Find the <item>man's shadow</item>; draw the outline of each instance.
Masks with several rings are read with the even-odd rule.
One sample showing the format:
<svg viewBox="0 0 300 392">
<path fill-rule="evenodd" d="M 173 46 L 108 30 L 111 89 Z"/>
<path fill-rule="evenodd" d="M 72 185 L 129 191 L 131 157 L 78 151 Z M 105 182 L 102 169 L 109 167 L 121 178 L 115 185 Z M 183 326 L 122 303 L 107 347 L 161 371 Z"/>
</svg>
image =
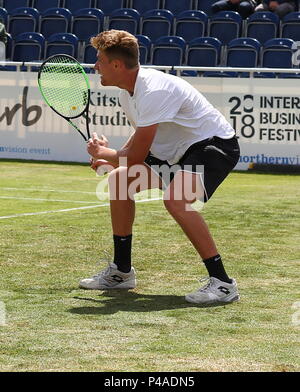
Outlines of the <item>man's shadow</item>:
<svg viewBox="0 0 300 392">
<path fill-rule="evenodd" d="M 148 312 L 164 310 L 180 309 L 193 307 L 202 308 L 221 306 L 225 306 L 224 303 L 203 306 L 203 305 L 188 303 L 183 296 L 169 295 L 155 295 L 138 293 L 124 290 L 110 290 L 99 295 L 100 299 L 97 299 L 86 296 L 76 296 L 72 298 L 91 303 L 100 306 L 90 306 L 74 307 L 69 309 L 69 313 L 80 314 L 113 314 L 120 311 L 139 312 Z"/>
</svg>

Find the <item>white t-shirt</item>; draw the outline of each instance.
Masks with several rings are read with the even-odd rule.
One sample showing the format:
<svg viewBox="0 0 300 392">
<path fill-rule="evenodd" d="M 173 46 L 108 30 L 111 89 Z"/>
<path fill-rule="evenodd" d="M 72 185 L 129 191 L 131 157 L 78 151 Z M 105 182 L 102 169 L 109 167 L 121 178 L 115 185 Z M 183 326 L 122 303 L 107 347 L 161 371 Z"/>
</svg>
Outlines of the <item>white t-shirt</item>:
<svg viewBox="0 0 300 392">
<path fill-rule="evenodd" d="M 162 160 L 166 160 L 171 164 L 177 163 L 189 147 L 195 143 L 213 136 L 217 136 L 226 139 L 233 137 L 235 132 L 222 114 L 210 104 L 202 94 L 186 81 L 178 77 L 152 69 L 140 68 L 136 81 L 133 96 L 130 96 L 127 90 L 121 90 L 120 95 L 120 103 L 129 121 L 134 128 L 149 126 L 155 124 L 159 124 L 156 134 L 150 149 L 152 155 Z"/>
</svg>

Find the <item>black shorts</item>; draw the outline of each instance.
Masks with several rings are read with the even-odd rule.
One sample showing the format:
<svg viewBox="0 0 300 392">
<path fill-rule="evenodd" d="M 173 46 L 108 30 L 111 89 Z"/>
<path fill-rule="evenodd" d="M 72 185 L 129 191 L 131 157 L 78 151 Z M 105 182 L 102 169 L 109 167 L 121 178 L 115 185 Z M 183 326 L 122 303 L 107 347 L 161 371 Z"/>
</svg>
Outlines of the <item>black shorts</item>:
<svg viewBox="0 0 300 392">
<path fill-rule="evenodd" d="M 201 180 L 205 191 L 204 202 L 208 201 L 217 188 L 237 164 L 240 154 L 240 148 L 236 137 L 229 139 L 223 139 L 216 136 L 196 143 L 189 147 L 177 164 L 171 165 L 166 161 L 161 160 L 151 155 L 151 151 L 146 158 L 145 162 L 162 179 L 164 190 L 174 178 L 175 173 L 180 170 L 201 174 Z"/>
</svg>

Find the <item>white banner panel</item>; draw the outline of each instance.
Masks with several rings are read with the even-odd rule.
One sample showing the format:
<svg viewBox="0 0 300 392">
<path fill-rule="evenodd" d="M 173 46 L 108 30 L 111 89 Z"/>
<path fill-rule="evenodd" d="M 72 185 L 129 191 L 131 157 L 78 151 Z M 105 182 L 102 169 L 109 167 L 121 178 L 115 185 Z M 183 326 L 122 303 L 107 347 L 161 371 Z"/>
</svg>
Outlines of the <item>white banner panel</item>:
<svg viewBox="0 0 300 392">
<path fill-rule="evenodd" d="M 207 97 L 209 101 L 221 111 L 236 129 L 241 147 L 241 158 L 236 169 L 247 169 L 250 162 L 259 163 L 300 164 L 300 79 L 198 78 L 185 78 Z M 37 73 L 0 72 L 0 158 L 46 160 L 85 162 L 89 160 L 84 140 L 68 123 L 53 112 L 42 100 L 37 85 Z M 99 134 L 104 134 L 109 138 L 111 147 L 118 148 L 123 144 L 132 130 L 119 103 L 117 88 L 101 88 L 98 75 L 89 75 L 92 91 L 89 118 L 91 131 L 95 131 Z M 81 119 L 78 124 L 81 129 L 85 131 L 85 120 Z"/>
</svg>

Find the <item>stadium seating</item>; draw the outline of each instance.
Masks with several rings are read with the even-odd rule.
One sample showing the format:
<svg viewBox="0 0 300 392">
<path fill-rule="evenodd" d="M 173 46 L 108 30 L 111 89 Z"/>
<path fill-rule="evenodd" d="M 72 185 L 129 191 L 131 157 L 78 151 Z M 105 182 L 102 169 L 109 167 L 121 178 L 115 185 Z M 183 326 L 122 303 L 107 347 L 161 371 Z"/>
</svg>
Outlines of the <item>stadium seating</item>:
<svg viewBox="0 0 300 392">
<path fill-rule="evenodd" d="M 5 26 L 6 27 L 7 27 L 8 13 L 6 10 L 7 9 L 1 8 L 0 9 L 0 22 L 2 22 Z"/>
<path fill-rule="evenodd" d="M 42 13 L 48 9 L 51 8 L 60 7 L 62 3 L 62 0 L 33 0 L 32 6 L 37 9 L 40 13 Z"/>
<path fill-rule="evenodd" d="M 104 15 L 102 11 L 98 9 L 90 8 L 85 8 L 75 12 L 73 18 L 71 32 L 78 37 L 79 41 L 87 41 L 92 36 L 96 35 L 103 30 L 104 19 Z"/>
<path fill-rule="evenodd" d="M 294 41 L 290 39 L 284 38 L 276 38 L 268 41 L 264 44 L 262 52 L 262 66 L 270 68 L 292 68 L 292 63 L 293 47 Z"/>
<path fill-rule="evenodd" d="M 63 0 L 63 7 L 66 8 L 73 14 L 79 10 L 85 8 L 93 8 L 94 2 L 93 0 Z"/>
<path fill-rule="evenodd" d="M 192 0 L 162 0 L 162 7 L 160 8 L 166 9 L 172 12 L 173 15 L 175 16 L 186 10 L 190 10 L 194 9 L 194 1 Z"/>
<path fill-rule="evenodd" d="M 197 9 L 204 12 L 209 16 L 213 15 L 212 14 L 212 10 L 211 8 L 212 4 L 216 2 L 216 0 L 198 0 L 197 3 Z"/>
<path fill-rule="evenodd" d="M 153 43 L 159 38 L 163 36 L 172 35 L 172 31 L 174 16 L 170 11 L 167 10 L 155 9 L 152 10 L 148 11 L 142 15 L 140 25 L 141 23 L 141 27 L 140 34 L 148 36 Z"/>
<path fill-rule="evenodd" d="M 3 8 L 5 8 L 9 14 L 11 14 L 13 10 L 17 9 L 18 8 L 30 7 L 30 0 L 3 0 Z"/>
<path fill-rule="evenodd" d="M 245 36 L 257 39 L 262 45 L 269 40 L 277 37 L 278 28 L 279 24 L 279 17 L 275 14 L 271 12 L 265 11 L 257 12 L 252 14 L 245 22 Z"/>
<path fill-rule="evenodd" d="M 233 67 L 256 67 L 258 66 L 261 44 L 257 40 L 250 38 L 238 38 L 229 42 L 227 47 L 226 58 L 226 66 Z"/>
<path fill-rule="evenodd" d="M 220 65 L 222 43 L 218 39 L 211 37 L 203 37 L 201 38 L 197 38 L 191 41 L 188 46 L 186 57 L 187 55 L 186 64 L 189 66 L 207 66 L 211 67 L 215 66 Z"/>
<path fill-rule="evenodd" d="M 83 49 L 83 60 L 82 58 L 83 63 L 88 64 L 95 64 L 97 60 L 97 51 L 92 46 L 92 45 L 87 42 L 86 42 Z"/>
<path fill-rule="evenodd" d="M 40 24 L 39 31 L 46 39 L 52 35 L 58 32 L 65 33 L 69 31 L 70 23 L 71 23 L 72 15 L 69 10 L 62 8 L 52 8 L 45 11 L 42 15 L 40 19 Z"/>
<path fill-rule="evenodd" d="M 134 9 L 128 8 L 121 8 L 111 12 L 110 17 L 109 15 L 108 29 L 126 30 L 127 31 L 134 35 L 138 33 L 140 17 L 140 15 L 138 11 Z"/>
<path fill-rule="evenodd" d="M 137 40 L 138 38 L 140 57 L 140 64 L 142 64 L 144 65 L 149 63 L 150 59 L 150 53 L 152 44 L 150 39 L 149 38 L 149 37 L 142 35 L 136 35 Z"/>
<path fill-rule="evenodd" d="M 240 36 L 242 25 L 242 19 L 240 15 L 236 12 L 232 11 L 220 11 L 211 17 L 208 24 L 208 34 L 210 37 L 214 37 L 220 40 L 223 45 L 227 45 L 231 40 Z"/>
<path fill-rule="evenodd" d="M 189 10 L 181 12 L 176 18 L 175 25 L 175 32 L 174 30 L 175 35 L 182 37 L 186 42 L 190 42 L 194 38 L 205 36 L 206 33 L 208 17 L 205 13 L 201 11 L 196 11 Z"/>
<path fill-rule="evenodd" d="M 137 10 L 141 15 L 147 11 L 160 8 L 160 0 L 129 0 L 129 7 Z"/>
<path fill-rule="evenodd" d="M 294 12 L 287 14 L 283 19 L 281 25 L 280 36 L 283 38 L 289 38 L 294 40 L 295 41 L 300 41 L 300 12 Z"/>
<path fill-rule="evenodd" d="M 36 9 L 28 7 L 22 7 L 16 9 L 12 11 L 8 18 L 8 31 L 11 35 L 13 39 L 18 35 L 25 32 L 36 32 L 38 28 L 39 17 L 40 15 Z"/>
<path fill-rule="evenodd" d="M 126 7 L 127 3 L 126 0 L 96 0 L 95 3 L 95 7 L 101 9 L 104 13 L 105 16 L 110 15 L 114 10 Z"/>
<path fill-rule="evenodd" d="M 14 41 L 12 49 L 12 61 L 38 61 L 43 59 L 44 51 L 45 39 L 40 33 L 32 32 L 33 33 L 27 32 L 29 33 L 23 33 L 17 36 Z"/>
<path fill-rule="evenodd" d="M 183 38 L 175 36 L 165 36 L 159 38 L 153 45 L 151 57 L 151 63 L 154 65 L 162 65 L 179 66 L 183 64 L 183 57 L 185 52 L 186 44 Z"/>
<path fill-rule="evenodd" d="M 54 34 L 47 39 L 45 50 L 45 56 L 46 58 L 55 54 L 66 54 L 70 55 L 74 57 L 77 57 L 78 44 L 78 39 L 74 34 L 66 33 L 56 33 L 58 34 Z"/>
</svg>

